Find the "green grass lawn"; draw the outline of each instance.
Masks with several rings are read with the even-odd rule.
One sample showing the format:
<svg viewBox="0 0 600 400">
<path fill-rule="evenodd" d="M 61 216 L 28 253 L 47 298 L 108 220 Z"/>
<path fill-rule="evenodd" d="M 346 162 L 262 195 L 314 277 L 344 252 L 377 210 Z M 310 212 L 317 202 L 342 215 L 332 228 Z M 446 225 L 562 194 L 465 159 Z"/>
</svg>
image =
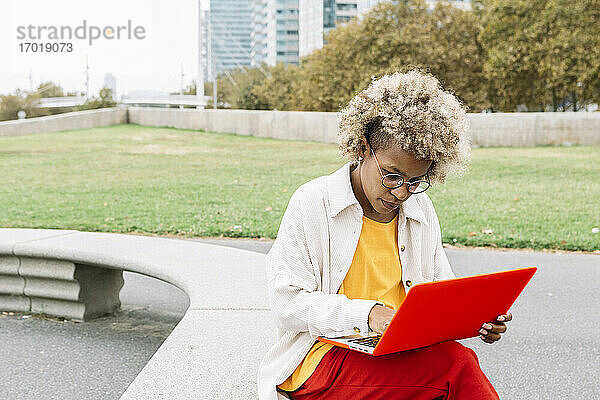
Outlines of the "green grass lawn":
<svg viewBox="0 0 600 400">
<path fill-rule="evenodd" d="M 261 237 L 274 238 L 289 198 L 296 188 L 310 179 L 332 172 L 344 164 L 334 144 L 281 140 L 132 125 L 119 125 L 111 127 L 43 134 L 0 138 L 0 227 L 48 228 L 201 237 Z M 600 249 L 600 233 L 592 234 L 592 228 L 600 226 L 600 146 L 574 146 L 570 147 L 503 148 L 474 149 L 470 173 L 428 190 L 442 224 L 443 241 L 454 244 L 518 248 L 581 250 L 592 251 Z"/>
</svg>

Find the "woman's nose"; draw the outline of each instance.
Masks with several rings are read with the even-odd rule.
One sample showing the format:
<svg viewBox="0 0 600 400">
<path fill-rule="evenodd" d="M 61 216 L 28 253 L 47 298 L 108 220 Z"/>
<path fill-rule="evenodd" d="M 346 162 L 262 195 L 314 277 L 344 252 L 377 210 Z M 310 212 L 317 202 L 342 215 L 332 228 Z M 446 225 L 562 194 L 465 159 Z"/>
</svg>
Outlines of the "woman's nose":
<svg viewBox="0 0 600 400">
<path fill-rule="evenodd" d="M 408 192 L 408 188 L 406 184 L 403 184 L 403 185 L 397 188 L 393 189 L 391 189 L 391 193 L 400 201 L 404 201 L 410 196 L 410 192 Z"/>
</svg>

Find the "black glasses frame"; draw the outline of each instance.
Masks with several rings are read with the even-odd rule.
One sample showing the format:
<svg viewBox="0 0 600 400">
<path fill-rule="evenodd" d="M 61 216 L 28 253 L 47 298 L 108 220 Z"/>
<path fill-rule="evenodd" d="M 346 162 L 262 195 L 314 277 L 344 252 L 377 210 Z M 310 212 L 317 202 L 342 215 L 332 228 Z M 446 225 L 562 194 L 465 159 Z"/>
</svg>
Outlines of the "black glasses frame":
<svg viewBox="0 0 600 400">
<path fill-rule="evenodd" d="M 430 188 L 431 184 L 429 176 L 429 170 L 425 176 L 425 180 L 421 180 L 413 182 L 406 182 L 403 176 L 398 174 L 386 174 L 384 175 L 378 163 L 378 161 L 372 148 L 372 147 L 367 139 L 367 143 L 376 162 L 378 168 L 382 176 L 381 185 L 389 189 L 394 189 L 400 187 L 406 183 L 408 192 L 412 194 L 417 194 L 422 193 Z M 386 178 L 391 176 L 398 177 L 401 184 L 394 186 L 389 186 L 385 185 L 384 181 Z M 418 182 L 417 188 L 423 183 L 427 183 L 427 187 L 424 189 L 416 192 L 411 190 L 411 186 Z"/>
<path fill-rule="evenodd" d="M 431 186 L 430 180 L 428 174 L 424 175 L 426 180 L 421 180 L 413 182 L 406 182 L 402 176 L 398 174 L 386 174 L 382 176 L 382 180 L 381 182 L 383 186 L 389 189 L 394 189 L 400 187 L 406 183 L 407 185 L 407 189 L 410 193 L 415 194 L 423 193 L 424 191 L 428 190 Z M 400 178 L 398 180 L 403 182 L 395 186 L 387 186 L 384 182 L 385 178 L 391 176 Z M 411 190 L 411 187 L 418 182 L 417 189 L 421 184 L 426 183 L 427 187 L 424 189 L 416 192 Z"/>
</svg>

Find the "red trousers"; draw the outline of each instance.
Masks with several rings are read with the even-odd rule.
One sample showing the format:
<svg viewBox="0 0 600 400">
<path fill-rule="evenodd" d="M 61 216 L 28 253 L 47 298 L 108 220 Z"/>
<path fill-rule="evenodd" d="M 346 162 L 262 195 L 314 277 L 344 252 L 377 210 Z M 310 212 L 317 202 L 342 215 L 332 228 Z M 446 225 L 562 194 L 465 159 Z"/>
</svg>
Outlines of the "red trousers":
<svg viewBox="0 0 600 400">
<path fill-rule="evenodd" d="M 481 369 L 475 352 L 455 341 L 450 341 L 423 348 L 375 357 L 366 354 L 337 347 L 330 350 L 324 357 L 308 380 L 298 389 L 287 394 L 294 400 L 326 399 L 331 400 L 350 400 L 367 399 L 372 400 L 409 399 L 413 400 L 462 399 L 472 400 L 487 399 L 499 399 L 498 395 Z"/>
</svg>

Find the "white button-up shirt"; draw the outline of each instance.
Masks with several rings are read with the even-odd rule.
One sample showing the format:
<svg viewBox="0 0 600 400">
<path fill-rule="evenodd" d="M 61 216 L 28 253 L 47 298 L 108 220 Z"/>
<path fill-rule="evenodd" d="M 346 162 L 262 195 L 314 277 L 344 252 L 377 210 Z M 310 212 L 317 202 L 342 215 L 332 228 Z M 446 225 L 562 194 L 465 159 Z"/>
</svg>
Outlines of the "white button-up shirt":
<svg viewBox="0 0 600 400">
<path fill-rule="evenodd" d="M 368 316 L 372 307 L 380 302 L 371 300 L 351 299 L 337 292 L 351 265 L 361 232 L 363 211 L 353 192 L 350 179 L 350 162 L 328 176 L 321 176 L 300 186 L 292 196 L 282 219 L 276 240 L 266 257 L 269 302 L 277 328 L 277 340 L 264 357 L 258 370 L 258 390 L 260 399 L 269 400 L 285 398 L 275 387 L 287 379 L 304 358 L 319 336 L 342 336 L 368 332 Z M 406 293 L 417 283 L 454 278 L 441 241 L 440 225 L 431 200 L 426 193 L 411 195 L 399 208 L 398 233 L 399 258 L 402 266 L 402 279 Z"/>
</svg>

